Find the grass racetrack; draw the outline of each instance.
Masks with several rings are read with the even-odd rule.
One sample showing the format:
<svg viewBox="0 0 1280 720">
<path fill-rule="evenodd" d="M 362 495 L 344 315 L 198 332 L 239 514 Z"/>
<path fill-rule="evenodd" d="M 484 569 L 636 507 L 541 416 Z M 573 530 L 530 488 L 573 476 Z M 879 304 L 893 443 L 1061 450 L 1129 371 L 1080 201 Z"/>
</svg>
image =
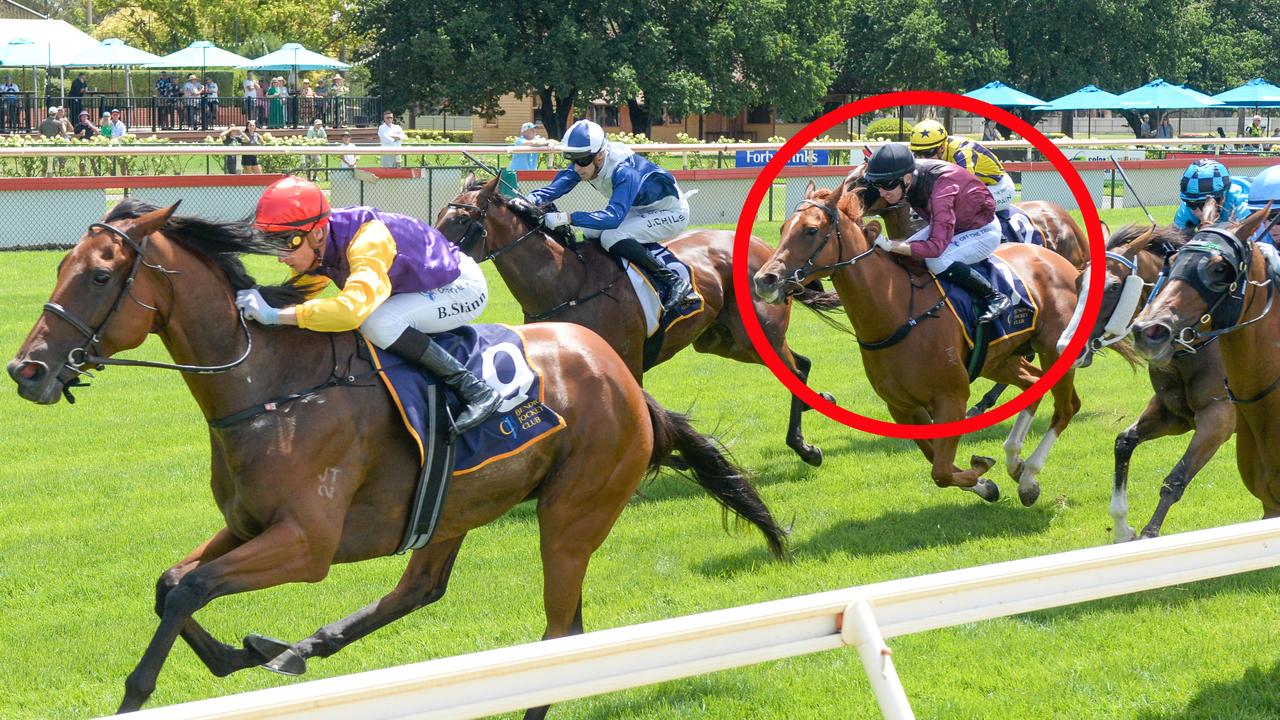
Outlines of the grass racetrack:
<svg viewBox="0 0 1280 720">
<path fill-rule="evenodd" d="M 650 373 L 645 384 L 666 407 L 692 412 L 695 427 L 722 436 L 781 521 L 794 524 L 792 564 L 771 563 L 759 535 L 741 528 L 725 534 L 715 504 L 691 483 L 668 473 L 643 486 L 593 561 L 584 590 L 584 617 L 588 631 L 871 582 L 1105 544 L 1111 540 L 1109 512 L 1114 436 L 1134 419 L 1151 393 L 1146 376 L 1109 353 L 1076 376 L 1084 407 L 1049 457 L 1037 506 L 1021 508 L 1001 461 L 990 474 L 1006 492 L 991 506 L 967 492 L 937 489 L 915 444 L 861 434 L 814 413 L 805 414 L 806 434 L 827 453 L 822 468 L 807 468 L 783 444 L 788 394 L 766 369 L 689 352 Z M 222 526 L 208 487 L 208 440 L 202 419 L 177 372 L 113 367 L 77 393 L 78 404 L 39 407 L 21 400 L 7 380 L 0 401 L 0 718 L 85 718 L 114 712 L 123 684 L 154 631 L 153 587 L 161 572 Z M 894 661 L 920 718 L 1133 718 L 1141 720 L 1280 718 L 1278 571 L 1260 572 L 893 639 Z M 468 537 L 444 598 L 329 658 L 311 661 L 307 678 L 332 676 L 532 641 L 543 633 L 536 518 L 528 502 Z M 562 704 L 551 711 L 556 718 L 879 718 L 856 653 L 850 648 Z M 334 569 L 321 585 L 294 585 L 217 600 L 196 615 L 216 637 L 232 644 L 253 631 L 294 641 L 391 590 L 407 558 L 393 557 Z M 29 331 L 52 287 L 61 252 L 0 253 L 0 348 L 7 363 Z M 854 342 L 797 309 L 790 338 L 815 363 L 812 383 L 855 411 L 881 410 L 859 367 Z M 1196 479 L 1163 528 L 1170 533 L 1257 519 L 1262 511 L 1237 478 L 1232 440 Z M 298 682 L 255 669 L 217 680 L 180 641 L 171 655 L 149 707 Z M 1141 528 L 1154 508 L 1161 480 L 1186 446 L 1188 436 L 1154 441 L 1137 449 L 1131 469 L 1131 524 Z M 517 322 L 521 316 L 491 265 L 486 267 L 494 295 L 484 321 Z M 1009 421 L 962 441 L 960 452 L 1000 457 Z M 159 342 L 150 340 L 128 356 L 164 358 Z M 1137 210 L 1102 213 L 1113 228 L 1138 217 Z M 1048 423 L 1047 401 L 1028 439 L 1028 453 Z M 280 277 L 273 260 L 251 265 L 265 282 Z M 777 240 L 777 223 L 756 228 L 770 242 Z M 1173 208 L 1160 208 L 1158 219 L 1168 222 Z"/>
</svg>

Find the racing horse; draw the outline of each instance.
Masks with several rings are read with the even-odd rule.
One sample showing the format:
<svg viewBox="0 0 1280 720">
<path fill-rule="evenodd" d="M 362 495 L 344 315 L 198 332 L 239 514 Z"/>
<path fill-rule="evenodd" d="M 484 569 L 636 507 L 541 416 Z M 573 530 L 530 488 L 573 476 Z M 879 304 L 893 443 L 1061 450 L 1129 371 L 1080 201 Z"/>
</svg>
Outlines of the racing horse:
<svg viewBox="0 0 1280 720">
<path fill-rule="evenodd" d="M 753 279 L 758 297 L 773 303 L 785 302 L 787 294 L 815 279 L 831 277 L 858 338 L 862 359 L 868 379 L 897 422 L 919 424 L 959 420 L 964 416 L 969 390 L 965 344 L 960 323 L 947 320 L 928 322 L 943 300 L 920 264 L 876 251 L 872 243 L 880 231 L 879 223 L 864 225 L 860 193 L 846 192 L 843 183 L 834 190 L 816 190 L 811 181 L 802 204 L 782 225 L 780 244 Z M 1045 369 L 1059 357 L 1055 344 L 1070 320 L 1076 299 L 1074 267 L 1062 257 L 1035 245 L 1004 244 L 996 252 L 1017 271 L 1040 310 L 1026 342 L 1038 353 Z M 1018 481 L 1022 504 L 1033 505 L 1040 492 L 1037 478 L 1055 441 L 1080 407 L 1071 369 L 1052 389 L 1054 408 L 1051 426 L 1031 456 L 1023 461 L 1021 451 L 1039 402 L 1020 413 L 1004 446 L 1010 475 Z M 1000 495 L 996 484 L 982 476 L 994 465 L 994 459 L 975 456 L 965 471 L 953 465 L 959 437 L 915 441 L 932 464 L 932 479 L 940 486 L 960 486 L 993 503 Z M 1022 341 L 992 343 L 981 371 L 983 376 L 1027 389 L 1043 374 L 1024 359 L 1026 344 Z"/>
<path fill-rule="evenodd" d="M 1167 363 L 1179 349 L 1197 353 L 1205 351 L 1216 339 L 1225 373 L 1226 393 L 1236 410 L 1237 466 L 1246 488 L 1262 502 L 1263 518 L 1280 517 L 1280 393 L 1280 357 L 1274 350 L 1280 343 L 1280 312 L 1273 312 L 1276 289 L 1276 277 L 1259 243 L 1250 240 L 1270 211 L 1270 204 L 1231 229 L 1203 228 L 1172 258 L 1164 288 L 1140 313 L 1131 330 L 1136 351 L 1153 363 Z"/>
<path fill-rule="evenodd" d="M 616 353 L 593 332 L 572 324 L 550 323 L 521 327 L 530 363 L 543 371 L 544 402 L 562 415 L 566 426 L 521 452 L 496 459 L 452 486 L 430 543 L 413 552 L 399 583 L 387 595 L 293 645 L 251 634 L 240 648 L 217 641 L 192 615 L 217 597 L 293 582 L 319 582 L 333 565 L 392 555 L 405 535 L 420 457 L 369 360 L 357 355 L 357 335 L 250 326 L 234 307 L 235 291 L 255 284 L 238 259 L 241 253 L 279 254 L 283 250 L 245 224 L 207 222 L 125 199 L 90 229 L 62 260 L 50 300 L 7 370 L 23 398 L 40 404 L 54 404 L 90 370 L 117 363 L 179 369 L 210 428 L 212 490 L 226 526 L 161 575 L 156 585 L 155 606 L 160 622 L 139 663 L 126 680 L 120 711 L 137 710 L 151 694 L 173 643 L 180 635 L 217 677 L 260 664 L 291 674 L 303 673 L 307 657 L 324 657 L 416 609 L 441 599 L 465 535 L 528 498 L 537 502 L 547 639 L 582 632 L 582 587 L 587 565 L 647 472 L 675 448 L 683 454 L 699 484 L 728 509 L 761 528 L 775 556 L 785 556 L 785 536 L 755 491 L 712 441 L 693 430 L 682 415 L 665 411 L 643 391 Z M 150 332 L 159 336 L 175 363 L 152 363 L 111 357 L 141 344 Z M 295 303 L 302 296 L 294 287 L 262 288 L 275 304 Z M 525 717 L 543 717 L 546 708 L 534 708 Z"/>
<path fill-rule="evenodd" d="M 1195 351 L 1177 350 L 1165 361 L 1148 363 L 1147 370 L 1154 393 L 1136 421 L 1116 436 L 1114 451 L 1115 473 L 1110 510 L 1115 542 L 1124 542 L 1140 537 L 1128 523 L 1128 480 L 1130 460 L 1138 445 L 1151 439 L 1193 432 L 1188 447 L 1161 483 L 1158 506 L 1141 533 L 1142 538 L 1157 537 L 1170 508 L 1181 499 L 1190 482 L 1235 431 L 1236 413 L 1223 391 L 1225 376 L 1219 344 L 1210 342 Z M 1131 323 L 1155 289 L 1164 263 L 1188 240 L 1186 235 L 1174 228 L 1129 226 L 1119 229 L 1107 242 L 1106 277 L 1100 311 L 1082 359 L 1086 365 L 1094 352 L 1106 346 L 1114 347 L 1131 365 L 1137 360 L 1127 340 Z M 1078 290 L 1086 280 L 1087 270 L 1081 273 Z"/>
<path fill-rule="evenodd" d="M 540 227 L 541 211 L 522 201 L 508 201 L 497 192 L 498 179 L 480 185 L 470 173 L 465 180 L 464 191 L 437 214 L 436 228 L 478 262 L 492 259 L 502 278 L 524 311 L 526 321 L 547 319 L 577 323 L 595 330 L 618 352 L 637 381 L 643 380 L 646 327 L 642 307 L 615 260 L 594 243 L 585 243 L 571 250 Z M 707 305 L 703 311 L 672 326 L 665 334 L 660 353 L 650 365 L 663 363 L 690 344 L 696 350 L 743 362 L 762 363 L 747 335 L 733 297 L 732 271 L 733 232 L 699 230 L 684 233 L 663 245 L 689 266 L 693 282 Z M 811 360 L 789 348 L 785 337 L 790 318 L 790 304 L 774 306 L 755 303 L 764 333 L 783 362 L 802 382 L 809 376 Z M 785 443 L 807 463 L 818 467 L 824 458 L 821 449 L 805 441 L 802 430 L 802 412 L 810 408 L 793 395 Z M 821 313 L 838 310 L 838 299 L 832 294 L 806 289 L 795 297 L 804 305 Z M 754 272 L 771 252 L 762 241 L 752 237 L 749 262 Z"/>
</svg>

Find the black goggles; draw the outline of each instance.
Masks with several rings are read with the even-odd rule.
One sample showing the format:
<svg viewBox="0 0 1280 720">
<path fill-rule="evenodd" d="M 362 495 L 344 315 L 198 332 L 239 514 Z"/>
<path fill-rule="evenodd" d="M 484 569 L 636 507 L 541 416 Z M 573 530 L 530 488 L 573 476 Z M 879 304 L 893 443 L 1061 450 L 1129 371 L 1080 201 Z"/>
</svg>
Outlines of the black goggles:
<svg viewBox="0 0 1280 720">
<path fill-rule="evenodd" d="M 595 158 L 595 152 L 582 155 L 565 155 L 566 159 L 570 160 L 575 166 L 584 167 L 591 165 Z"/>
<path fill-rule="evenodd" d="M 902 184 L 902 177 L 885 180 L 875 181 L 870 181 L 870 185 L 878 190 L 887 191 L 891 191 L 901 186 Z"/>
</svg>

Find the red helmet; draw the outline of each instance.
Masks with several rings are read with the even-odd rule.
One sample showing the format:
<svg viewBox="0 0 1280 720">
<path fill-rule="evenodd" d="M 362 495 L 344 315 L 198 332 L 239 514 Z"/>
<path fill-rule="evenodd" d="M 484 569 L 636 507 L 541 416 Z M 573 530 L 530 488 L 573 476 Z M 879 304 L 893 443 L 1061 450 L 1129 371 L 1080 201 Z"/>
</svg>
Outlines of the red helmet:
<svg viewBox="0 0 1280 720">
<path fill-rule="evenodd" d="M 255 215 L 255 225 L 261 230 L 268 233 L 307 232 L 326 223 L 330 212 L 330 204 L 324 192 L 312 182 L 295 176 L 287 176 L 268 186 L 259 200 Z"/>
</svg>

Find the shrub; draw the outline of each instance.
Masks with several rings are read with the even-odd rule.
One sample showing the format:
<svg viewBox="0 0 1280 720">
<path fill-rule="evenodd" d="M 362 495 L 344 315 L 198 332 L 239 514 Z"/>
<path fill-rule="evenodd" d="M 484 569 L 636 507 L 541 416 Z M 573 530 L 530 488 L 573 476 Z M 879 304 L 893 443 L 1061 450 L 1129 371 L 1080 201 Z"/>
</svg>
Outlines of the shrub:
<svg viewBox="0 0 1280 720">
<path fill-rule="evenodd" d="M 874 121 L 867 126 L 865 134 L 866 139 L 877 141 L 905 141 L 910 139 L 910 135 L 913 129 L 913 125 L 905 120 L 900 121 L 896 118 L 881 118 Z"/>
<path fill-rule="evenodd" d="M 473 133 L 469 130 L 455 130 L 449 131 L 422 129 L 410 129 L 405 131 L 406 138 L 409 144 L 448 144 L 469 143 L 473 142 Z"/>
</svg>

